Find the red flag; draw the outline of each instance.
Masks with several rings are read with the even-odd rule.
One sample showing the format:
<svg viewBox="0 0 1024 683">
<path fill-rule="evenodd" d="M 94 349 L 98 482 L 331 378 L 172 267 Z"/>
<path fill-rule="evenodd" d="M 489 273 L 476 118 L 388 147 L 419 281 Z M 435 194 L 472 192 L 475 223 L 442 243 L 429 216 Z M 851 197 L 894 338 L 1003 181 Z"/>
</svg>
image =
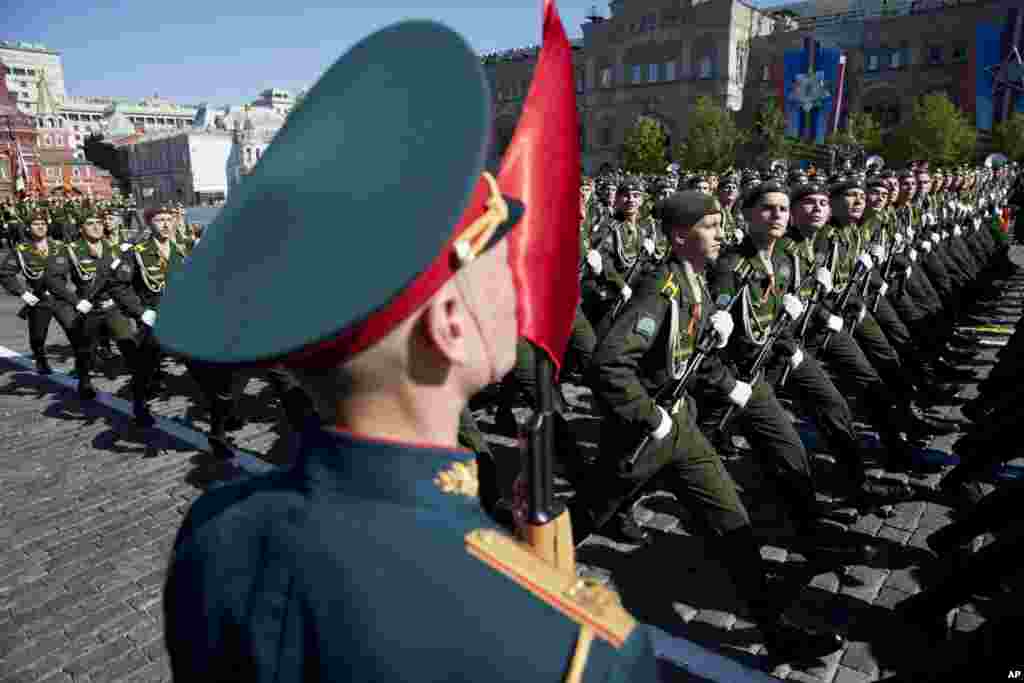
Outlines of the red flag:
<svg viewBox="0 0 1024 683">
<path fill-rule="evenodd" d="M 509 236 L 509 258 L 518 293 L 518 332 L 545 351 L 558 369 L 566 349 L 579 297 L 577 266 L 579 255 L 579 200 L 580 162 L 575 87 L 571 48 L 553 0 L 543 0 L 543 41 L 527 98 L 513 137 L 502 161 L 498 179 L 502 192 L 519 199 L 526 205 L 520 225 Z"/>
</svg>

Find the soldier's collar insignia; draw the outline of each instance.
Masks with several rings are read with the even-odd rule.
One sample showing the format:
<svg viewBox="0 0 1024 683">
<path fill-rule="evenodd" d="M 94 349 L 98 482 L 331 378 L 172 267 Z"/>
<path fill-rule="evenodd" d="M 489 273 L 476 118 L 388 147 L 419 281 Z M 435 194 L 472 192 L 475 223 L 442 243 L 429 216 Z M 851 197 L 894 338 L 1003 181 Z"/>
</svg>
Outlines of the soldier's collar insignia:
<svg viewBox="0 0 1024 683">
<path fill-rule="evenodd" d="M 454 461 L 437 474 L 433 480 L 434 484 L 444 493 L 448 494 L 465 496 L 471 498 L 477 498 L 479 489 L 478 469 L 476 461 Z"/>
<path fill-rule="evenodd" d="M 679 293 L 679 285 L 675 282 L 674 273 L 670 272 L 659 293 L 666 295 L 668 298 L 673 299 L 677 297 Z"/>
</svg>

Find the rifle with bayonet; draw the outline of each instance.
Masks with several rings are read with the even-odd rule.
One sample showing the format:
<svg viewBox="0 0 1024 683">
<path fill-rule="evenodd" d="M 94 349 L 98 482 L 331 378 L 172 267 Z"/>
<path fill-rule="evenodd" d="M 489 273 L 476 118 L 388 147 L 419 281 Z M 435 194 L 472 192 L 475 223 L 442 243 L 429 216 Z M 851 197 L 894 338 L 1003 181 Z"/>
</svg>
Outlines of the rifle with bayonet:
<svg viewBox="0 0 1024 683">
<path fill-rule="evenodd" d="M 809 330 L 810 324 L 824 294 L 822 284 L 817 282 L 814 290 L 802 314 L 799 329 L 795 339 L 803 347 Z M 833 247 L 825 265 L 831 271 L 838 254 L 838 246 L 833 242 Z M 779 387 L 784 387 L 787 382 L 792 370 L 792 366 L 787 364 L 779 381 Z M 808 274 L 808 279 L 816 279 L 816 272 Z M 805 285 L 802 283 L 795 291 L 801 291 Z"/>
<path fill-rule="evenodd" d="M 858 256 L 856 262 L 855 269 L 848 280 L 843 290 L 837 299 L 837 311 L 839 315 L 845 317 L 845 312 L 860 277 L 870 272 L 864 265 Z M 826 334 L 822 344 L 822 349 L 826 351 L 835 332 L 830 329 Z"/>
</svg>

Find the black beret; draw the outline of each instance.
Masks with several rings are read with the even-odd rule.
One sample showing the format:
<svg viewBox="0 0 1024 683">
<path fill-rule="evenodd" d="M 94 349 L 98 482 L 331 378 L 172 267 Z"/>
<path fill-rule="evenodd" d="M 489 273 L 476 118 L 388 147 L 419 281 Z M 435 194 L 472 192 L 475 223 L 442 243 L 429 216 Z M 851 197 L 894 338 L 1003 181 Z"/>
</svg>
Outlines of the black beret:
<svg viewBox="0 0 1024 683">
<path fill-rule="evenodd" d="M 863 190 L 864 186 L 860 179 L 855 176 L 843 176 L 843 177 L 830 180 L 829 191 L 830 198 L 840 196 L 853 189 L 858 189 Z"/>
<path fill-rule="evenodd" d="M 752 208 L 765 194 L 776 192 L 777 193 L 788 194 L 788 188 L 781 183 L 773 180 L 769 180 L 758 184 L 747 191 L 744 196 L 742 202 L 742 207 L 744 210 Z"/>
<path fill-rule="evenodd" d="M 792 203 L 796 203 L 805 197 L 818 194 L 828 196 L 828 193 L 824 185 L 813 181 L 793 186 L 790 190 L 789 196 Z"/>
<path fill-rule="evenodd" d="M 897 178 L 906 178 L 904 177 L 916 178 L 916 174 L 914 170 L 908 168 L 902 170 L 897 173 Z"/>
<path fill-rule="evenodd" d="M 885 177 L 878 175 L 868 177 L 866 184 L 866 188 L 869 189 L 877 187 L 888 189 L 888 185 L 886 181 Z"/>
<path fill-rule="evenodd" d="M 620 180 L 618 187 L 618 191 L 622 192 L 625 191 L 644 191 L 644 183 L 640 178 L 633 176 L 626 176 Z"/>
<path fill-rule="evenodd" d="M 676 193 L 657 202 L 652 209 L 652 216 L 661 221 L 662 228 L 667 232 L 670 227 L 681 226 L 691 227 L 707 215 L 718 213 L 722 211 L 720 203 L 713 196 L 697 191 L 688 190 Z"/>
</svg>

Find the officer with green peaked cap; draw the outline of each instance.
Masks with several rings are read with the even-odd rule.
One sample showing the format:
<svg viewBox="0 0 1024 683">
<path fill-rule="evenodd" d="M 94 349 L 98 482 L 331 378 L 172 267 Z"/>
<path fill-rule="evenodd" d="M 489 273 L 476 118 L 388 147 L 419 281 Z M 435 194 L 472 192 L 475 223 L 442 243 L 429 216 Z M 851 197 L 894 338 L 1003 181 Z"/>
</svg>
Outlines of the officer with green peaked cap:
<svg viewBox="0 0 1024 683">
<path fill-rule="evenodd" d="M 457 34 L 435 22 L 407 21 L 383 29 L 362 40 L 325 72 L 271 144 L 256 170 L 231 197 L 187 264 L 170 278 L 154 331 L 165 347 L 192 359 L 220 364 L 281 362 L 292 368 L 326 422 L 303 431 L 292 468 L 210 489 L 194 503 L 176 539 L 164 594 L 166 636 L 174 678 L 183 681 L 562 681 L 583 622 L 597 631 L 579 681 L 652 681 L 657 677 L 649 630 L 634 623 L 608 591 L 576 580 L 554 591 L 549 566 L 492 528 L 479 506 L 475 462 L 455 445 L 460 415 L 472 394 L 506 374 L 515 362 L 517 308 L 506 239 L 524 208 L 501 194 L 493 177 L 483 171 L 491 134 L 489 90 L 479 58 Z"/>
</svg>

